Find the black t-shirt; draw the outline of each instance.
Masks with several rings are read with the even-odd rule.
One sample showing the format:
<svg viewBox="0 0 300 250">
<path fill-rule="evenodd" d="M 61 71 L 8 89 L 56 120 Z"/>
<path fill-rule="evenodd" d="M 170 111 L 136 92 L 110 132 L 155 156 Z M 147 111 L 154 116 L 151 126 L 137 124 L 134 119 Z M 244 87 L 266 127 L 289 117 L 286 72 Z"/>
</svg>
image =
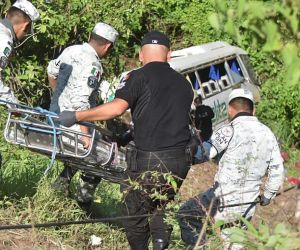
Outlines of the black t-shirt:
<svg viewBox="0 0 300 250">
<path fill-rule="evenodd" d="M 116 97 L 127 101 L 131 110 L 134 127 L 134 139 L 136 148 L 147 151 L 156 151 L 184 147 L 188 142 L 190 137 L 189 124 L 189 113 L 193 97 L 193 93 L 189 82 L 180 74 L 170 67 L 169 63 L 161 62 L 150 62 L 141 68 L 128 73 L 121 82 L 116 92 Z"/>
<path fill-rule="evenodd" d="M 200 130 L 200 134 L 203 141 L 206 141 L 211 137 L 212 133 L 212 120 L 214 117 L 214 113 L 211 107 L 205 105 L 201 105 L 197 107 L 195 111 L 195 124 L 196 128 Z"/>
</svg>

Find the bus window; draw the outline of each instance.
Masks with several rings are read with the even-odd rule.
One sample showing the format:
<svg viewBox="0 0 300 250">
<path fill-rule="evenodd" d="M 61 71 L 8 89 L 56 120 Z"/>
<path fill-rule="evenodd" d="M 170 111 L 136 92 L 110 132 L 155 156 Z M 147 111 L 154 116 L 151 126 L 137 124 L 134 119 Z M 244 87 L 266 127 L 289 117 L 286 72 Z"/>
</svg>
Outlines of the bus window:
<svg viewBox="0 0 300 250">
<path fill-rule="evenodd" d="M 211 95 L 211 92 L 208 86 L 206 85 L 207 86 L 203 86 L 203 89 L 204 93 L 206 96 Z"/>
<path fill-rule="evenodd" d="M 232 59 L 227 61 L 229 66 L 231 70 L 232 71 L 239 75 L 239 76 L 244 77 L 243 73 L 239 64 L 237 60 L 236 59 Z"/>
<path fill-rule="evenodd" d="M 191 83 L 194 89 L 194 90 L 198 90 L 200 87 L 199 82 L 195 74 L 195 72 L 190 72 L 192 73 L 189 73 L 185 75 L 187 80 Z"/>
<path fill-rule="evenodd" d="M 228 75 L 223 75 L 225 76 L 222 76 L 219 82 L 220 87 L 222 88 L 220 89 L 225 89 L 230 88 L 231 84 L 230 86 L 230 82 L 228 78 Z"/>
<path fill-rule="evenodd" d="M 201 82 L 201 86 L 206 86 L 206 89 L 203 87 L 205 95 L 210 95 L 215 94 L 221 92 L 223 88 L 224 89 L 230 88 L 231 85 L 223 62 L 215 65 L 211 65 L 205 68 L 201 69 L 200 68 L 197 72 L 199 76 Z"/>
<path fill-rule="evenodd" d="M 225 67 L 228 73 L 228 77 L 232 85 L 235 85 L 240 83 L 244 81 L 244 77 L 241 68 L 238 63 L 236 59 L 235 58 L 230 60 L 229 60 L 225 62 Z"/>
</svg>

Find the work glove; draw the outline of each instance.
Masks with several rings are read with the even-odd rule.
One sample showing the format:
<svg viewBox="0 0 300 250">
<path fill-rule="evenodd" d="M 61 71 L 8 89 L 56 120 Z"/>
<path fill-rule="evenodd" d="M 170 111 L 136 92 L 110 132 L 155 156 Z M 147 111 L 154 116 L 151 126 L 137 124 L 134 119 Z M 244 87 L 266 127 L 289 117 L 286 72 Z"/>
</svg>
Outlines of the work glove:
<svg viewBox="0 0 300 250">
<path fill-rule="evenodd" d="M 62 125 L 66 127 L 70 127 L 76 123 L 77 122 L 75 113 L 77 112 L 74 111 L 64 111 L 60 113 L 58 118 L 58 122 Z"/>
<path fill-rule="evenodd" d="M 263 195 L 261 195 L 260 198 L 260 205 L 262 206 L 266 206 L 270 204 L 271 201 L 272 200 L 267 198 Z"/>
</svg>

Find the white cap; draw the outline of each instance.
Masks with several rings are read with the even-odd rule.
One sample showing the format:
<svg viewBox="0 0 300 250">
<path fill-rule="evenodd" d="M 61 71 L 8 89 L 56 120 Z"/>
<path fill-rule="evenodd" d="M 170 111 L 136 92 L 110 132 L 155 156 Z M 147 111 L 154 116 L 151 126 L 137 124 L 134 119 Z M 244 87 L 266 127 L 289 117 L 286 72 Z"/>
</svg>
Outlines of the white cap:
<svg viewBox="0 0 300 250">
<path fill-rule="evenodd" d="M 32 3 L 26 0 L 17 0 L 12 6 L 17 8 L 21 10 L 28 15 L 32 22 L 34 22 L 38 20 L 39 18 L 39 14 L 37 10 Z"/>
<path fill-rule="evenodd" d="M 92 32 L 108 40 L 114 44 L 119 34 L 113 27 L 107 24 L 100 22 L 96 24 Z"/>
<path fill-rule="evenodd" d="M 232 90 L 232 91 L 229 95 L 228 103 L 229 103 L 235 98 L 242 97 L 240 98 L 245 98 L 249 100 L 253 103 L 254 103 L 254 100 L 253 95 L 250 90 L 241 88 L 236 89 Z"/>
</svg>

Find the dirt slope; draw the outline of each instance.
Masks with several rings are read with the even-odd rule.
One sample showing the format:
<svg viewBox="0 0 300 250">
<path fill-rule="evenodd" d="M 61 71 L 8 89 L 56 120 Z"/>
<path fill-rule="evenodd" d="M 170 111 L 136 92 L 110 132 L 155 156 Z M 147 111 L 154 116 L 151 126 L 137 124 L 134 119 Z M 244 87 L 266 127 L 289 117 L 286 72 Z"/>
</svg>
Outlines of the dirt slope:
<svg viewBox="0 0 300 250">
<path fill-rule="evenodd" d="M 297 203 L 300 199 L 300 189 L 294 189 L 279 196 L 273 201 L 271 205 L 265 207 L 257 206 L 257 210 L 255 215 L 253 221 L 256 225 L 262 218 L 268 225 L 272 226 L 280 222 L 284 222 L 289 224 L 294 227 L 300 226 L 300 220 L 297 221 L 295 217 Z M 200 192 L 204 191 L 213 184 L 213 180 L 217 169 L 216 165 L 212 163 L 202 163 L 204 164 L 195 165 L 191 168 L 185 181 L 184 182 L 180 191 L 183 199 L 185 200 L 192 197 Z M 284 188 L 292 186 L 286 182 L 285 181 Z"/>
</svg>

